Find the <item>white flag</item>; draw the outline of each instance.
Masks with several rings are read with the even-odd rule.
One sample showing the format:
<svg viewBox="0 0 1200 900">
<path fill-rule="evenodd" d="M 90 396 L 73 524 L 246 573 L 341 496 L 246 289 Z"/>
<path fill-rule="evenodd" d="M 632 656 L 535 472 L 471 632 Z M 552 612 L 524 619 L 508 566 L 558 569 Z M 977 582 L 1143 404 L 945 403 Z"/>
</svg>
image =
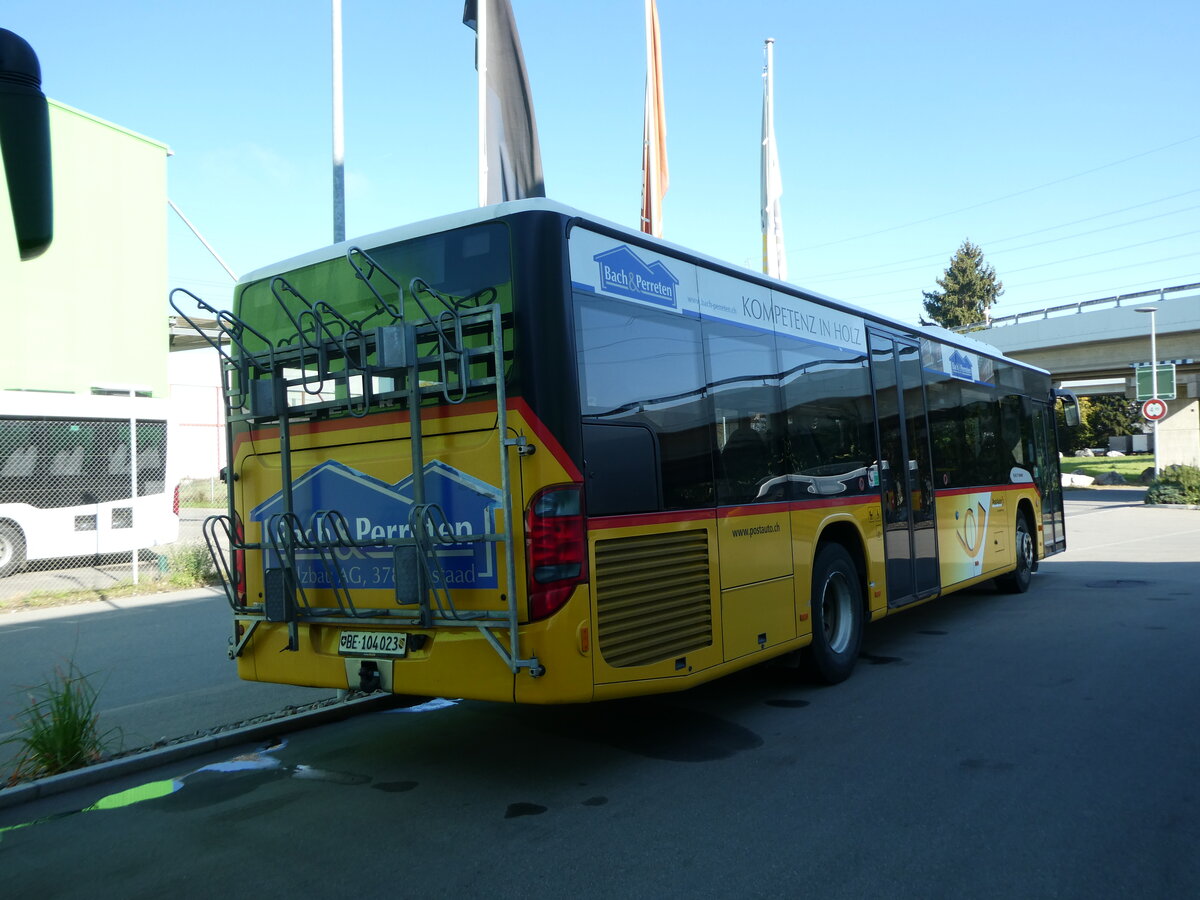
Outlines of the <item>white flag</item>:
<svg viewBox="0 0 1200 900">
<path fill-rule="evenodd" d="M 775 137 L 773 107 L 773 40 L 766 40 L 766 65 L 763 72 L 764 86 L 762 132 L 761 201 L 763 244 L 763 272 L 771 276 L 785 281 L 788 277 L 781 208 L 782 185 Z"/>
</svg>

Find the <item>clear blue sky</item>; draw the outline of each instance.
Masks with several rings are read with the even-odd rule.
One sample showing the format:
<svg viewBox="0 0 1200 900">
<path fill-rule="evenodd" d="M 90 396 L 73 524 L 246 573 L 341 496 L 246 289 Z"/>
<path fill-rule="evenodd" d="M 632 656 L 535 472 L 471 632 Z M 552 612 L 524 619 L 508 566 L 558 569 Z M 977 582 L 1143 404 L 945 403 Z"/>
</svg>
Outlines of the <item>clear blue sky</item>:
<svg viewBox="0 0 1200 900">
<path fill-rule="evenodd" d="M 791 281 L 911 321 L 964 237 L 979 244 L 1007 287 L 995 315 L 1200 280 L 1200 82 L 1194 64 L 1200 7 L 1194 0 L 1035 0 L 980 5 L 926 0 L 838 4 L 777 0 L 660 0 L 671 187 L 665 200 L 665 238 L 750 268 L 760 262 L 759 163 L 763 39 L 776 38 L 776 114 Z M 0 24 L 26 37 L 40 54 L 48 96 L 170 145 L 169 195 L 237 272 L 244 272 L 331 241 L 330 3 L 326 0 L 208 0 L 204 4 L 136 0 L 6 0 Z M 461 0 L 344 0 L 347 232 L 352 236 L 471 207 L 476 204 L 473 33 L 461 24 Z M 530 73 L 549 197 L 634 227 L 639 209 L 644 56 L 643 0 L 512 0 Z M 226 304 L 229 280 L 171 213 L 171 280 Z"/>
</svg>

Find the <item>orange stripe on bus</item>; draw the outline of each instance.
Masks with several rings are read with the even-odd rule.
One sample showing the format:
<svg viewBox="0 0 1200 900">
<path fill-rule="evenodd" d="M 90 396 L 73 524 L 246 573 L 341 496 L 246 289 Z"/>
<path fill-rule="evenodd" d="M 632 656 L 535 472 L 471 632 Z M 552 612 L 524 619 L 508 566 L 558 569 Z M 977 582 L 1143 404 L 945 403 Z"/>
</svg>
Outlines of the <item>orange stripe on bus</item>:
<svg viewBox="0 0 1200 900">
<path fill-rule="evenodd" d="M 411 419 L 408 411 L 397 411 L 373 414 L 365 419 L 343 418 L 294 424 L 290 430 L 291 436 L 330 433 L 366 427 L 407 423 Z M 510 398 L 507 404 L 508 411 L 520 415 L 546 450 L 550 453 L 574 482 L 583 482 L 582 474 L 551 433 L 535 414 L 523 398 Z M 457 417 L 493 413 L 495 408 L 485 401 L 475 401 L 451 407 L 431 407 L 422 412 L 422 419 L 448 419 Z M 232 456 L 236 459 L 243 443 L 261 440 L 278 440 L 278 426 L 268 426 L 237 433 L 234 438 Z"/>
</svg>

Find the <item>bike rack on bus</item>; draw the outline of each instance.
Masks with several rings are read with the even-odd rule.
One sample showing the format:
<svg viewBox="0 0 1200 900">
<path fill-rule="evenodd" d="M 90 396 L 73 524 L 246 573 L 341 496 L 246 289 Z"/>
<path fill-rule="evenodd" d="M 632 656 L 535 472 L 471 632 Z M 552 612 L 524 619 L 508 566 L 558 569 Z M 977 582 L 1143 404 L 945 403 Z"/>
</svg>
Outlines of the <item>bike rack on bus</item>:
<svg viewBox="0 0 1200 900">
<path fill-rule="evenodd" d="M 299 649 L 299 622 L 331 624 L 346 620 L 416 626 L 476 628 L 515 675 L 524 668 L 536 677 L 544 671 L 537 658 L 520 656 L 509 450 L 525 453 L 525 437 L 509 435 L 502 322 L 495 288 L 485 288 L 461 300 L 441 294 L 420 277 L 410 280 L 406 294 L 420 314 L 415 322 L 404 316 L 405 288 L 364 250 L 350 246 L 345 255 L 355 277 L 371 291 L 377 308 L 359 321 L 349 319 L 328 302 L 306 298 L 284 277 L 274 277 L 267 287 L 294 330 L 275 344 L 231 311 L 217 310 L 183 288 L 171 292 L 171 305 L 220 355 L 226 421 L 279 427 L 281 509 L 261 523 L 261 540 L 247 541 L 235 509 L 234 428 L 226 428 L 228 514 L 208 517 L 202 531 L 234 614 L 251 624 L 231 653 L 238 656 L 259 622 L 285 623 L 288 629 L 288 651 Z M 377 403 L 397 405 L 408 413 L 413 498 L 408 537 L 353 539 L 345 514 L 335 509 L 316 510 L 306 524 L 295 514 L 290 435 L 293 419 L 338 414 L 362 417 Z M 424 399 L 435 397 L 456 405 L 480 389 L 495 394 L 500 458 L 500 531 L 476 534 L 454 534 L 440 505 L 427 501 L 421 411 Z M 481 542 L 501 545 L 506 579 L 501 610 L 466 610 L 456 607 L 440 557 L 446 547 Z M 380 552 L 389 553 L 395 580 L 394 607 L 371 609 L 356 603 L 343 558 Z M 258 604 L 239 596 L 238 553 L 262 553 L 265 589 Z M 175 304 L 176 293 L 185 295 L 214 317 L 228 347 L 206 333 Z M 329 591 L 333 605 L 318 606 L 300 578 L 300 557 L 324 574 L 316 588 Z M 386 298 L 376 281 L 386 282 L 395 293 L 395 304 Z M 324 399 L 326 380 L 345 396 Z M 360 378 L 362 391 L 355 397 L 351 381 Z M 251 337 L 263 348 L 248 345 Z"/>
<path fill-rule="evenodd" d="M 370 381 L 365 368 L 368 354 L 365 337 L 358 326 L 324 301 L 311 302 L 281 275 L 271 279 L 270 289 L 279 306 L 296 329 L 292 338 L 298 354 L 299 385 L 304 392 L 313 396 L 323 396 L 326 377 L 343 386 L 345 397 L 345 411 L 358 418 L 365 416 L 370 406 Z M 340 376 L 334 374 L 330 365 L 331 346 L 345 367 Z M 359 376 L 362 385 L 361 402 L 356 405 L 353 401 L 352 379 Z M 298 313 L 293 313 L 283 294 L 297 298 L 305 307 Z M 316 357 L 311 367 L 316 373 L 309 377 L 310 365 L 308 356 L 310 352 Z"/>
</svg>

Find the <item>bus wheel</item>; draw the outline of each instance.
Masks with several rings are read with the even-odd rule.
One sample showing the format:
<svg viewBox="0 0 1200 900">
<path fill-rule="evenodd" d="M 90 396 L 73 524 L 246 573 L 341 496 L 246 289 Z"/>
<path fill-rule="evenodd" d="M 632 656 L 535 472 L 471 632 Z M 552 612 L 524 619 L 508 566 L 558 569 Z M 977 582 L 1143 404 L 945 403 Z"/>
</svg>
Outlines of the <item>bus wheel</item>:
<svg viewBox="0 0 1200 900">
<path fill-rule="evenodd" d="M 1007 593 L 1024 593 L 1029 589 L 1035 562 L 1034 543 L 1027 517 L 1024 513 L 1019 513 L 1015 534 L 1016 568 L 1013 572 L 993 579 L 1000 590 Z"/>
<path fill-rule="evenodd" d="M 813 639 L 808 651 L 809 667 L 817 678 L 827 684 L 836 684 L 849 677 L 855 665 L 863 634 L 863 607 L 861 583 L 856 566 L 846 549 L 837 543 L 828 543 L 821 547 L 814 561 L 811 603 Z"/>
<path fill-rule="evenodd" d="M 25 543 L 23 534 L 18 526 L 10 522 L 0 522 L 0 577 L 7 577 L 21 568 L 25 561 Z"/>
</svg>

